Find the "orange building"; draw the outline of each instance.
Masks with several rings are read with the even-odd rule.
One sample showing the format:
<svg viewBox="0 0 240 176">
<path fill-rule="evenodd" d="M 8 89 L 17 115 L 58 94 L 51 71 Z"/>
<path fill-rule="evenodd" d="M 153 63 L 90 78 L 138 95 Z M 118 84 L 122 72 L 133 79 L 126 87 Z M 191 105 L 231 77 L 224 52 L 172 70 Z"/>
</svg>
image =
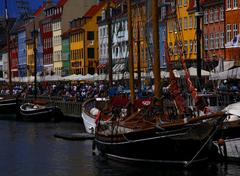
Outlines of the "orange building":
<svg viewBox="0 0 240 176">
<path fill-rule="evenodd" d="M 240 64 L 240 57 L 240 0 L 228 0 L 226 1 L 225 2 L 225 24 L 226 24 L 225 28 L 226 43 L 225 41 L 226 53 L 226 60 L 233 60 Z"/>
</svg>

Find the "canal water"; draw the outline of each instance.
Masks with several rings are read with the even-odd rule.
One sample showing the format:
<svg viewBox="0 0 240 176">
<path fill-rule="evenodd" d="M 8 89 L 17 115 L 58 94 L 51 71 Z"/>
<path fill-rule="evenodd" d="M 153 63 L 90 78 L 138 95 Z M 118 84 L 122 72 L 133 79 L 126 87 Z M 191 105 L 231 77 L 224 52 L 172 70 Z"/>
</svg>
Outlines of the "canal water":
<svg viewBox="0 0 240 176">
<path fill-rule="evenodd" d="M 144 166 L 136 166 L 105 159 L 97 155 L 92 155 L 92 140 L 78 141 L 69 141 L 54 137 L 54 134 L 59 133 L 63 133 L 80 132 L 84 130 L 83 125 L 79 122 L 44 123 L 29 123 L 10 120 L 0 120 L 0 176 L 150 176 L 154 175 L 165 176 L 206 176 L 210 175 L 231 176 L 240 175 L 240 165 L 234 164 L 216 164 L 210 163 L 203 166 L 196 167 L 189 169 L 171 168 Z"/>
</svg>

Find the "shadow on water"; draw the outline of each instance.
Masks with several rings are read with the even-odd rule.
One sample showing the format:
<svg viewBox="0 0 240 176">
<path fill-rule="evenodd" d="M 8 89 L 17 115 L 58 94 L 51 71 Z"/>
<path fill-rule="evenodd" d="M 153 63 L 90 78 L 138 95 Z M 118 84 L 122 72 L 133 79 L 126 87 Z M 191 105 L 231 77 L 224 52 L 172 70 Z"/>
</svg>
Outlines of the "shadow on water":
<svg viewBox="0 0 240 176">
<path fill-rule="evenodd" d="M 111 160 L 105 158 L 101 156 L 94 156 L 96 160 L 94 160 L 96 172 L 96 176 L 132 176 L 136 175 L 147 176 L 157 175 L 162 176 L 235 176 L 239 175 L 240 167 L 240 165 L 232 164 L 231 165 L 222 163 L 212 163 L 208 162 L 203 164 L 188 168 L 176 167 L 170 166 L 161 166 L 153 165 L 155 166 L 145 165 L 137 165 L 124 163 Z"/>
<path fill-rule="evenodd" d="M 136 165 L 127 163 L 123 163 L 108 159 L 98 155 L 92 155 L 92 140 L 76 141 L 70 141 L 53 137 L 56 132 L 84 132 L 84 127 L 82 123 L 77 122 L 41 123 L 26 122 L 10 120 L 0 120 L 0 171 L 0 176 L 64 176 L 150 176 L 154 175 L 165 176 L 212 176 L 232 176 L 239 175 L 240 171 L 240 165 L 230 164 L 224 164 L 206 163 L 197 167 L 185 169 L 174 167 L 166 167 L 143 165 Z"/>
</svg>

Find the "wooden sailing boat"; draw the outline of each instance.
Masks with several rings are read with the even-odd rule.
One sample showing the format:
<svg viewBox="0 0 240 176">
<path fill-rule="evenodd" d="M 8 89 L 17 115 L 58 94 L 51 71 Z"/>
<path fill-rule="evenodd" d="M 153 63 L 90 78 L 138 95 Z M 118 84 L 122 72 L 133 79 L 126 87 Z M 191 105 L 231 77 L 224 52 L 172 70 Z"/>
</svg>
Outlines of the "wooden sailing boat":
<svg viewBox="0 0 240 176">
<path fill-rule="evenodd" d="M 213 147 L 211 140 L 218 128 L 217 124 L 222 122 L 225 117 L 225 113 L 223 112 L 213 113 L 195 117 L 190 116 L 187 118 L 183 116 L 188 115 L 183 110 L 182 114 L 176 114 L 175 120 L 168 121 L 164 121 L 163 111 L 165 111 L 161 94 L 161 88 L 160 83 L 161 79 L 160 75 L 158 33 L 158 0 L 152 0 L 152 7 L 154 50 L 154 72 L 155 78 L 154 82 L 155 86 L 154 92 L 156 98 L 151 103 L 147 102 L 142 102 L 144 105 L 136 111 L 134 111 L 129 115 L 123 116 L 121 115 L 122 107 L 113 107 L 112 111 L 110 115 L 102 109 L 101 113 L 96 120 L 95 144 L 98 150 L 104 155 L 110 158 L 134 162 L 164 163 L 165 164 L 176 164 L 188 166 L 192 163 L 206 160 Z M 128 9 L 129 43 L 129 54 L 130 78 L 131 102 L 134 103 L 133 73 L 133 69 L 131 33 L 131 0 L 128 0 Z"/>
<path fill-rule="evenodd" d="M 11 67 L 10 49 L 10 25 L 8 15 L 8 11 L 7 0 L 5 0 L 5 13 L 6 27 L 7 43 L 8 61 L 8 68 L 9 72 L 8 74 L 9 80 L 9 84 L 10 96 L 6 97 L 0 97 L 0 113 L 5 115 L 8 114 L 15 114 L 15 113 L 17 109 L 17 100 L 12 94 L 12 84 Z"/>
</svg>

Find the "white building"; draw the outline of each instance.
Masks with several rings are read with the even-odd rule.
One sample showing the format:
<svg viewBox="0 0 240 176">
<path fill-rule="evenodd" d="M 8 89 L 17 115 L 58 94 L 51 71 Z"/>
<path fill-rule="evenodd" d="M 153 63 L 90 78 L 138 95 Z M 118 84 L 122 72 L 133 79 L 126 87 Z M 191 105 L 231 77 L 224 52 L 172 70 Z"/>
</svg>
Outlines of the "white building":
<svg viewBox="0 0 240 176">
<path fill-rule="evenodd" d="M 54 71 L 56 75 L 61 75 L 62 73 L 62 67 L 63 67 L 61 55 L 62 49 L 62 42 L 61 33 L 62 35 L 61 26 L 61 18 L 58 18 L 52 22 L 53 36 L 52 40 L 53 42 L 53 59 L 54 67 Z"/>
<path fill-rule="evenodd" d="M 120 72 L 126 69 L 127 65 L 128 55 L 128 30 L 127 15 L 126 13 L 121 15 L 118 12 L 114 18 L 110 18 L 115 20 L 112 20 L 112 56 L 113 68 L 113 72 Z M 102 18 L 99 24 L 98 30 L 99 44 L 99 65 L 100 73 L 103 72 L 105 66 L 108 62 L 108 27 L 106 21 L 106 13 L 104 10 L 102 13 Z"/>
</svg>

